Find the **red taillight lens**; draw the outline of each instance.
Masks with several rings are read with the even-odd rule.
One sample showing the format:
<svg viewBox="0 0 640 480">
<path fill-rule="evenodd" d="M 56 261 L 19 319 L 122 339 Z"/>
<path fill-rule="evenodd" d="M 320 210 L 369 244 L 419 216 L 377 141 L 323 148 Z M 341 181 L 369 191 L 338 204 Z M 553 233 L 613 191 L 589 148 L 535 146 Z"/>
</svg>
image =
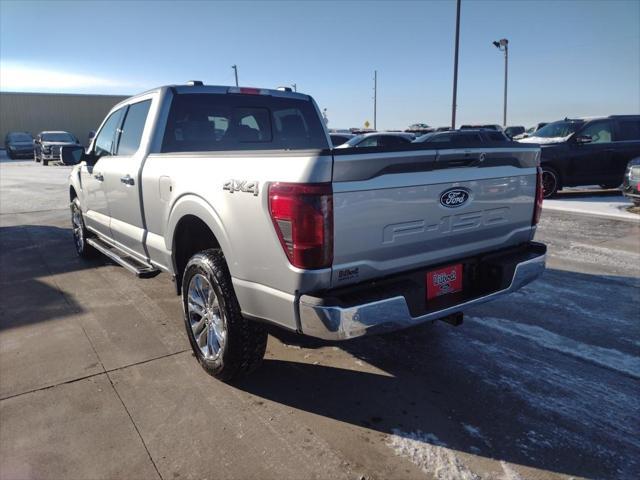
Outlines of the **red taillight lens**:
<svg viewBox="0 0 640 480">
<path fill-rule="evenodd" d="M 537 225 L 539 222 L 542 210 L 542 206 L 544 195 L 543 185 L 542 180 L 542 171 L 541 167 L 537 167 L 536 193 L 535 198 L 535 203 L 532 221 L 532 225 Z"/>
<path fill-rule="evenodd" d="M 309 184 L 275 183 L 269 186 L 269 206 L 270 214 L 280 241 L 291 264 L 299 268 L 308 269 L 326 268 L 331 266 L 333 258 L 333 198 L 331 184 Z"/>
</svg>

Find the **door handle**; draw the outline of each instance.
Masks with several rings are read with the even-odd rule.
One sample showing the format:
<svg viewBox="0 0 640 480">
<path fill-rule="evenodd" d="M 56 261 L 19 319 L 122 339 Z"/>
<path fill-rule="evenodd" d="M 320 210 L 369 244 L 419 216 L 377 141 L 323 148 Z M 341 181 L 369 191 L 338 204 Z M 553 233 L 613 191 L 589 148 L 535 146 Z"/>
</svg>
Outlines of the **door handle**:
<svg viewBox="0 0 640 480">
<path fill-rule="evenodd" d="M 121 183 L 125 184 L 126 185 L 133 186 L 135 182 L 134 183 L 134 179 L 129 175 L 120 178 Z"/>
<path fill-rule="evenodd" d="M 101 182 L 104 181 L 104 178 L 102 174 L 100 173 L 96 173 L 93 175 L 94 179 L 95 179 Z"/>
</svg>

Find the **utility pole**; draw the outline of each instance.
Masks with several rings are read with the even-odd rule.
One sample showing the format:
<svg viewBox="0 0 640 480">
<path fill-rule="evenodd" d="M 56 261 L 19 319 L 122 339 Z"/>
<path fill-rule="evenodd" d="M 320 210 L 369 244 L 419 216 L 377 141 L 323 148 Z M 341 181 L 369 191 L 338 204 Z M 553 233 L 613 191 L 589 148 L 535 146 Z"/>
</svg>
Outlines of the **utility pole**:
<svg viewBox="0 0 640 480">
<path fill-rule="evenodd" d="M 508 75 L 508 39 L 504 38 L 497 41 L 492 42 L 499 50 L 504 52 L 504 83 L 503 118 L 503 126 L 507 126 L 507 97 Z"/>
<path fill-rule="evenodd" d="M 235 69 L 234 70 L 235 76 L 235 82 L 237 88 L 239 85 L 238 80 L 238 76 L 237 65 L 233 64 L 231 68 Z"/>
<path fill-rule="evenodd" d="M 294 83 L 291 85 L 293 88 L 294 92 L 297 92 L 297 85 L 298 84 Z"/>
<path fill-rule="evenodd" d="M 377 130 L 377 70 L 374 70 L 374 120 L 373 122 L 374 130 Z"/>
<path fill-rule="evenodd" d="M 454 64 L 453 92 L 452 107 L 452 113 L 451 128 L 455 130 L 456 122 L 457 94 L 458 65 L 459 47 L 460 18 L 461 6 L 461 0 L 457 0 L 456 17 L 455 43 Z"/>
</svg>

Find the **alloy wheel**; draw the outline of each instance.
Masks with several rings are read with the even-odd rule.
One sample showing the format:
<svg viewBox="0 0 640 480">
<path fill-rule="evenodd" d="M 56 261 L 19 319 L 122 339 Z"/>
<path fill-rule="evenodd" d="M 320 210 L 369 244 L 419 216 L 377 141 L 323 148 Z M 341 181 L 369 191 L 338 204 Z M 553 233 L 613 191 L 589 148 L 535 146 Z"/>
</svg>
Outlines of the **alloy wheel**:
<svg viewBox="0 0 640 480">
<path fill-rule="evenodd" d="M 203 357 L 208 360 L 218 358 L 224 350 L 227 337 L 227 329 L 226 322 L 213 287 L 208 278 L 202 274 L 197 273 L 190 279 L 187 298 L 187 312 L 189 323 L 193 337 Z"/>
</svg>

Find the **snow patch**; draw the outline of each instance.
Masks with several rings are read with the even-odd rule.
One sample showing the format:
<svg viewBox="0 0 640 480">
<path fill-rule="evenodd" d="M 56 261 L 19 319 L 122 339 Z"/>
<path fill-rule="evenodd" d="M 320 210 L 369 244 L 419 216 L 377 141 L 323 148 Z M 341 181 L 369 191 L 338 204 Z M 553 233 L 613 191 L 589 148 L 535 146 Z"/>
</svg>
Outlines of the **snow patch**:
<svg viewBox="0 0 640 480">
<path fill-rule="evenodd" d="M 432 433 L 425 433 L 419 430 L 415 432 L 404 432 L 398 429 L 393 429 L 393 433 L 386 444 L 398 455 L 408 458 L 424 472 L 433 476 L 439 480 L 458 479 L 463 480 L 480 480 L 481 477 L 469 469 L 458 456 Z"/>
<path fill-rule="evenodd" d="M 523 143 L 544 144 L 548 144 L 561 143 L 566 141 L 570 136 L 560 137 L 541 137 L 531 136 L 518 140 L 518 142 Z"/>
<path fill-rule="evenodd" d="M 617 197 L 592 196 L 579 198 L 573 197 L 559 197 L 551 199 L 545 199 L 543 203 L 543 209 L 586 214 L 615 218 L 625 219 L 633 221 L 640 222 L 640 216 L 626 210 L 632 205 L 632 201 L 623 196 Z"/>
<path fill-rule="evenodd" d="M 640 380 L 640 358 L 628 355 L 617 350 L 587 344 L 559 335 L 537 326 L 518 323 L 505 319 L 490 317 L 469 317 L 468 320 L 496 330 L 530 340 L 540 346 L 561 353 L 625 374 Z"/>
</svg>

